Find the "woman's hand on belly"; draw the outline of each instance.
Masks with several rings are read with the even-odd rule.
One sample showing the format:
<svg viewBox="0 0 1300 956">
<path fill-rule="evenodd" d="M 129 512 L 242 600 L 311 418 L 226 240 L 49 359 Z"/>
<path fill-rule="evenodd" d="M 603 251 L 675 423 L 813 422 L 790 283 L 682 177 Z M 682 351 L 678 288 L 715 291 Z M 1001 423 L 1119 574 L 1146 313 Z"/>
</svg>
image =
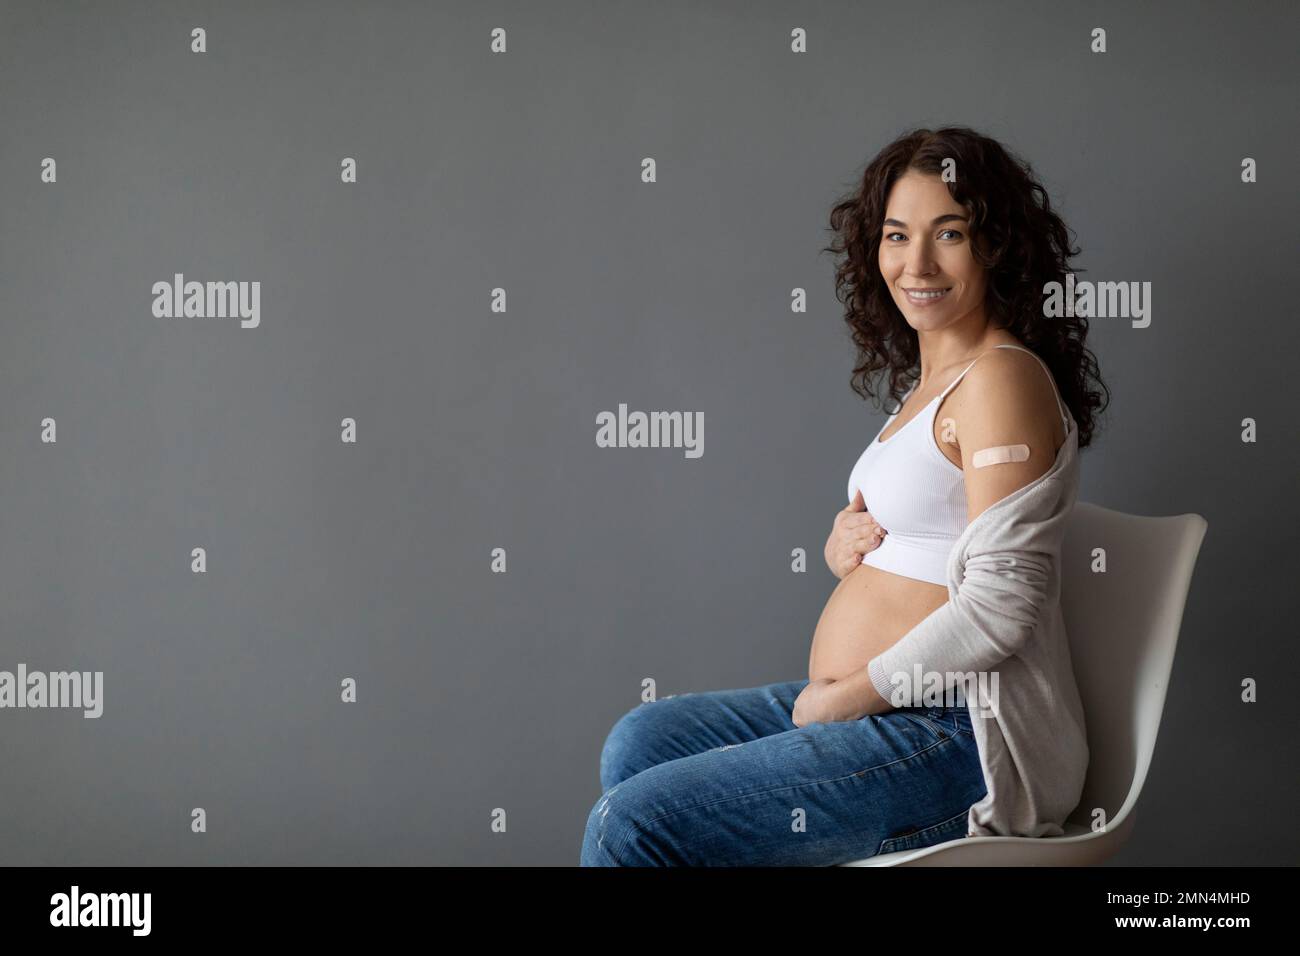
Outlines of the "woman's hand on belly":
<svg viewBox="0 0 1300 956">
<path fill-rule="evenodd" d="M 859 672 L 845 679 L 837 680 L 826 678 L 811 681 L 800 694 L 793 707 L 792 721 L 798 728 L 813 723 L 821 723 L 858 720 L 870 715 L 880 714 L 892 709 L 890 703 L 879 695 L 865 672 Z"/>
<path fill-rule="evenodd" d="M 796 727 L 803 727 L 811 723 L 827 722 L 831 719 L 827 715 L 831 709 L 830 704 L 834 701 L 829 691 L 836 681 L 828 678 L 822 678 L 808 682 L 795 701 L 792 710 L 792 721 Z"/>
<path fill-rule="evenodd" d="M 859 566 L 863 556 L 878 548 L 886 532 L 866 509 L 860 490 L 857 490 L 852 502 L 844 509 L 837 513 L 824 550 L 824 557 L 829 568 L 836 577 L 842 580 Z"/>
</svg>

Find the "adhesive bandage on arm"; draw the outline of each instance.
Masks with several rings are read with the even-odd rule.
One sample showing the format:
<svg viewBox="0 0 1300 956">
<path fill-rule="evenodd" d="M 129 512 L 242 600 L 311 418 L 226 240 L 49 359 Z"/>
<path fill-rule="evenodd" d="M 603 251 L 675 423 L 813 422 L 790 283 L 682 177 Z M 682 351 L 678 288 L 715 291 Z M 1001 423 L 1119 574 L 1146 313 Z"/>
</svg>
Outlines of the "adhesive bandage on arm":
<svg viewBox="0 0 1300 956">
<path fill-rule="evenodd" d="M 977 468 L 1000 463 L 1027 461 L 1030 453 L 1028 446 L 1024 444 L 1016 444 L 1007 446 L 998 446 L 981 450 L 974 453 L 972 460 L 973 466 Z"/>
</svg>

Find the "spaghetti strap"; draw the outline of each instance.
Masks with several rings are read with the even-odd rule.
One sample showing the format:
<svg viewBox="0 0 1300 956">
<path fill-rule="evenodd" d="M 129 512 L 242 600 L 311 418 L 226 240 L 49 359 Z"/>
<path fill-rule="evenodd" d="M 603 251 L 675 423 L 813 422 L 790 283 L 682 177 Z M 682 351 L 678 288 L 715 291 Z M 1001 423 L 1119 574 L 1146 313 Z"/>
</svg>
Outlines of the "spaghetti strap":
<svg viewBox="0 0 1300 956">
<path fill-rule="evenodd" d="M 961 380 L 964 376 L 983 354 L 988 354 L 983 352 L 981 356 L 977 356 L 975 360 L 968 364 L 940 394 L 939 401 L 941 402 L 948 394 Z"/>
</svg>

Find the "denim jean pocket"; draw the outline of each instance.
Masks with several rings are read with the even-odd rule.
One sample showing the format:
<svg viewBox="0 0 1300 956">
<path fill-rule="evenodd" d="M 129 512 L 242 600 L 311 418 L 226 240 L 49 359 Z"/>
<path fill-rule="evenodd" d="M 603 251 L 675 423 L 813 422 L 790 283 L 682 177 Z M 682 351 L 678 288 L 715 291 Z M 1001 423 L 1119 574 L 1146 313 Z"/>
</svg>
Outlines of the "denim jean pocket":
<svg viewBox="0 0 1300 956">
<path fill-rule="evenodd" d="M 904 717 L 925 728 L 933 734 L 936 740 L 945 740 L 952 734 L 951 728 L 944 728 L 935 717 L 935 711 L 925 712 L 918 710 L 904 710 L 895 711 Z"/>
<path fill-rule="evenodd" d="M 921 848 L 966 837 L 968 833 L 968 825 L 969 808 L 945 820 L 923 829 L 886 839 L 880 845 L 877 855 L 893 852 Z"/>
</svg>

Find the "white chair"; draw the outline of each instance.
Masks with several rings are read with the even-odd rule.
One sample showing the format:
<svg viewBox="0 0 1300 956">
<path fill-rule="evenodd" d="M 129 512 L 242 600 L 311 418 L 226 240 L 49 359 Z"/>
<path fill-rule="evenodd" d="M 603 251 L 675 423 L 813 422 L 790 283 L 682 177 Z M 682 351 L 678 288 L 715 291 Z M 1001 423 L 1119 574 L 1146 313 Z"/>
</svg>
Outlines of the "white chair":
<svg viewBox="0 0 1300 956">
<path fill-rule="evenodd" d="M 852 866 L 1076 866 L 1102 863 L 1118 851 L 1135 826 L 1135 809 L 1154 751 L 1186 599 L 1199 549 L 1209 524 L 1199 514 L 1153 517 L 1128 514 L 1077 500 L 1063 542 L 1062 609 L 1070 642 L 1073 668 L 1084 707 L 1090 759 L 1081 801 L 1066 823 L 1064 836 L 1037 838 L 1005 837 L 962 838 L 918 849 L 880 854 L 841 865 Z M 1105 548 L 1107 572 L 1092 572 L 1093 548 Z M 1092 809 L 1101 807 L 1107 815 L 1105 830 L 1092 830 Z"/>
</svg>

